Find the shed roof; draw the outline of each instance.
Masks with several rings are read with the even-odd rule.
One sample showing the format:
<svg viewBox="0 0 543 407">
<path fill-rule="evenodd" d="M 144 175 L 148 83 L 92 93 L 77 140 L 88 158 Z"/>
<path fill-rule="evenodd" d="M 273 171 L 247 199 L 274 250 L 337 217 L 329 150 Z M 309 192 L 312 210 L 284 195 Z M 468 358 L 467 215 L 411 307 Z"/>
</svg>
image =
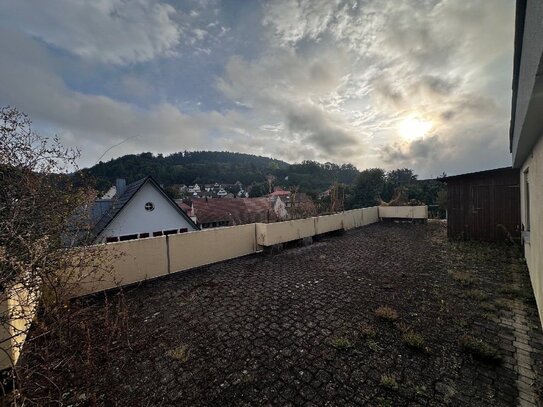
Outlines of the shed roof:
<svg viewBox="0 0 543 407">
<path fill-rule="evenodd" d="M 439 178 L 439 180 L 446 181 L 459 179 L 469 177 L 489 175 L 496 174 L 513 171 L 519 171 L 517 170 L 516 170 L 511 167 L 501 167 L 503 168 L 499 168 L 474 172 L 461 174 Z"/>
</svg>

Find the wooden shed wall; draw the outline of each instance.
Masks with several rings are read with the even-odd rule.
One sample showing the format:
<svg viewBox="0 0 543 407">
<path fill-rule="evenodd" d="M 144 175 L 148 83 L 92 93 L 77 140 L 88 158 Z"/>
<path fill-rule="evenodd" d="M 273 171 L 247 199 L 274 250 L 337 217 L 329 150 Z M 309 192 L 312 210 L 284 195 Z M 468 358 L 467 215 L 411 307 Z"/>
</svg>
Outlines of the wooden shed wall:
<svg viewBox="0 0 543 407">
<path fill-rule="evenodd" d="M 514 238 L 520 238 L 520 177 L 518 169 L 498 170 L 472 174 L 468 174 L 447 179 L 447 203 L 448 210 L 447 217 L 448 237 L 458 239 L 468 239 L 492 241 L 504 240 L 506 236 L 504 229 Z"/>
</svg>

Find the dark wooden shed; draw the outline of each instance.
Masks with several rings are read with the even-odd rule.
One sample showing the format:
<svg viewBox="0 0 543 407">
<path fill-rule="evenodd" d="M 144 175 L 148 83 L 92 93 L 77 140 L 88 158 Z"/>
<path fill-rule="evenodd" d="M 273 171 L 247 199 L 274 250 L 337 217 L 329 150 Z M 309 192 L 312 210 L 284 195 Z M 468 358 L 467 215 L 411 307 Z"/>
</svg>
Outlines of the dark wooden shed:
<svg viewBox="0 0 543 407">
<path fill-rule="evenodd" d="M 508 238 L 508 234 L 515 239 L 520 238 L 520 180 L 519 169 L 514 169 L 510 167 L 502 168 L 447 177 L 443 179 L 447 184 L 447 228 L 449 238 L 469 240 L 500 241 Z"/>
</svg>

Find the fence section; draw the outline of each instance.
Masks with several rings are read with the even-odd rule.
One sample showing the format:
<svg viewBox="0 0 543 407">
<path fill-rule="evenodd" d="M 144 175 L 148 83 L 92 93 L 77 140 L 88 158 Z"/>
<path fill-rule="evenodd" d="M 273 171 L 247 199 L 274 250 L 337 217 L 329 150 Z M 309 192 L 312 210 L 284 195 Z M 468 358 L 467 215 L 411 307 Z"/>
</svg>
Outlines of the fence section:
<svg viewBox="0 0 543 407">
<path fill-rule="evenodd" d="M 428 206 L 380 206 L 379 209 L 379 217 L 382 218 L 413 219 L 428 219 Z"/>
</svg>

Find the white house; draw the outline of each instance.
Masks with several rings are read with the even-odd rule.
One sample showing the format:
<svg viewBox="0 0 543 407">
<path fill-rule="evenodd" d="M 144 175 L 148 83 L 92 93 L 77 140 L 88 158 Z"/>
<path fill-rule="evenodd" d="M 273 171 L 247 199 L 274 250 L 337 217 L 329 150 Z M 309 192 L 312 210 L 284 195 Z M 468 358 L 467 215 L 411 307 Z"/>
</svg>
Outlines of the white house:
<svg viewBox="0 0 543 407">
<path fill-rule="evenodd" d="M 510 147 L 512 155 L 513 167 L 520 169 L 522 235 L 525 255 L 539 311 L 539 315 L 543 317 L 543 2 L 539 0 L 517 0 L 516 19 L 512 109 L 510 132 Z"/>
<path fill-rule="evenodd" d="M 201 192 L 201 189 L 199 185 L 198 184 L 194 184 L 196 185 L 190 186 L 188 188 L 188 192 L 190 193 L 194 193 L 194 192 L 198 193 Z"/>
<path fill-rule="evenodd" d="M 272 201 L 273 209 L 274 212 L 279 220 L 284 220 L 288 219 L 289 215 L 285 204 L 282 199 L 276 198 L 274 202 Z M 271 201 L 272 199 L 273 198 L 267 198 Z"/>
<path fill-rule="evenodd" d="M 190 217 L 168 196 L 152 177 L 146 177 L 127 186 L 123 180 L 118 180 L 116 187 L 117 194 L 110 200 L 111 204 L 108 210 L 99 217 L 92 230 L 93 235 L 96 243 L 129 240 L 199 230 Z"/>
</svg>

